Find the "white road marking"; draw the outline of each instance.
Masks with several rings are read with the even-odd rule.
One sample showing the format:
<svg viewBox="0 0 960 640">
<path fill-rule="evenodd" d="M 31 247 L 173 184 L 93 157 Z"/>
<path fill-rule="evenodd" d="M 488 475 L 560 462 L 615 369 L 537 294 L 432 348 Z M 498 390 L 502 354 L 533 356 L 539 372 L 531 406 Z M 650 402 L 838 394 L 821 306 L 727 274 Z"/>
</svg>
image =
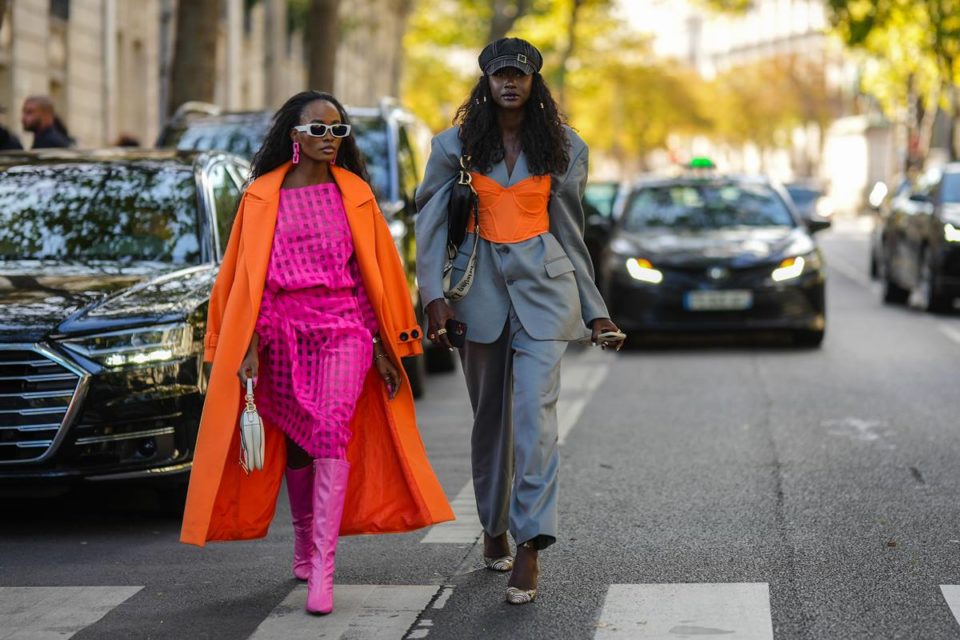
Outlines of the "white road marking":
<svg viewBox="0 0 960 640">
<path fill-rule="evenodd" d="M 946 324 L 942 323 L 938 325 L 939 330 L 948 338 L 954 342 L 960 344 L 960 329 L 955 328 Z"/>
<path fill-rule="evenodd" d="M 949 607 L 955 619 L 960 623 L 960 586 L 956 585 L 941 585 L 941 590 L 945 600 Z"/>
<path fill-rule="evenodd" d="M 476 503 L 472 481 L 466 484 L 452 501 L 451 505 L 456 519 L 432 527 L 421 541 L 422 543 L 443 544 L 473 544 L 481 534 L 482 529 L 477 512 Z"/>
<path fill-rule="evenodd" d="M 75 586 L 71 587 L 0 587 L 0 640 L 26 640 L 67 639 L 99 620 L 116 607 L 144 588 L 140 586 Z"/>
<path fill-rule="evenodd" d="M 740 640 L 772 640 L 773 633 L 769 599 L 769 586 L 765 583 L 702 584 L 610 584 L 595 636 L 597 640 L 619 639 L 640 640 L 673 640 L 690 637 L 711 636 Z"/>
<path fill-rule="evenodd" d="M 563 364 L 561 397 L 558 403 L 558 444 L 563 446 L 567 436 L 577 423 L 590 399 L 606 378 L 610 370 L 610 364 L 605 360 L 612 355 L 590 351 Z M 420 543 L 433 544 L 474 544 L 483 531 L 477 514 L 476 503 L 472 481 L 468 481 L 450 503 L 456 519 L 430 528 Z"/>
<path fill-rule="evenodd" d="M 438 585 L 334 585 L 334 611 L 323 618 L 308 615 L 304 610 L 307 590 L 305 585 L 298 585 L 270 614 L 255 631 L 249 640 L 360 640 L 396 640 L 403 637 L 414 624 L 422 611 L 426 609 L 439 589 Z"/>
</svg>

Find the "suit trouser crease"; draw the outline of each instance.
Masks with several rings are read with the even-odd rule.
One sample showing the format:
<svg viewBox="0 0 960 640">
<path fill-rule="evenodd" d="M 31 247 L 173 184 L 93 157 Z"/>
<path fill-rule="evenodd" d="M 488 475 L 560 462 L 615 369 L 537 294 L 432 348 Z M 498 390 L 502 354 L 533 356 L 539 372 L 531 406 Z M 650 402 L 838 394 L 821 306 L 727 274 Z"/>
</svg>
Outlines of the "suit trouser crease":
<svg viewBox="0 0 960 640">
<path fill-rule="evenodd" d="M 557 406 L 560 390 L 560 363 L 568 345 L 567 341 L 535 340 L 528 335 L 511 307 L 504 330 L 495 342 L 487 344 L 468 341 L 462 351 L 464 372 L 474 414 L 474 422 L 471 441 L 473 478 L 479 516 L 485 532 L 497 537 L 509 529 L 518 545 L 537 537 L 545 545 L 553 542 L 557 535 L 558 484 L 557 477 L 559 461 Z"/>
</svg>

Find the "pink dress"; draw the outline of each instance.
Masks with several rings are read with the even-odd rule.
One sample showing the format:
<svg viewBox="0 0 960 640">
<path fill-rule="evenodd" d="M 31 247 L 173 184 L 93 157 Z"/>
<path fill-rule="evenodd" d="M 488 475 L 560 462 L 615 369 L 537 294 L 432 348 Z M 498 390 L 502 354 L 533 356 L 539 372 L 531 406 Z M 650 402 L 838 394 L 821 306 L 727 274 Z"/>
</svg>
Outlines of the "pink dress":
<svg viewBox="0 0 960 640">
<path fill-rule="evenodd" d="M 260 370 L 255 394 L 259 411 L 313 458 L 344 459 L 350 436 L 349 426 L 372 359 L 372 335 L 377 332 L 377 322 L 360 277 L 340 190 L 334 183 L 281 190 L 277 220 L 263 298 L 256 327 L 260 340 Z"/>
</svg>

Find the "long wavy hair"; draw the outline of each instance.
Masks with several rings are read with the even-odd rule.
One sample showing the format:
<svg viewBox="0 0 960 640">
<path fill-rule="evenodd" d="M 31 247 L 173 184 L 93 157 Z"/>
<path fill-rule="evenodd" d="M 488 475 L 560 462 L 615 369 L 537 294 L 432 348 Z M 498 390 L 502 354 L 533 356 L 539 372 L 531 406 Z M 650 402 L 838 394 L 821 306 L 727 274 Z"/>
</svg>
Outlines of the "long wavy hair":
<svg viewBox="0 0 960 640">
<path fill-rule="evenodd" d="M 536 175 L 561 174 L 567 170 L 569 162 L 569 142 L 563 128 L 565 119 L 540 73 L 534 73 L 530 97 L 524 108 L 525 113 L 521 135 L 521 143 L 531 174 Z M 453 123 L 460 125 L 460 136 L 464 154 L 470 157 L 471 169 L 484 173 L 491 171 L 493 166 L 504 159 L 505 154 L 497 116 L 497 106 L 491 94 L 488 76 L 482 75 L 467 100 L 459 107 Z"/>
<path fill-rule="evenodd" d="M 279 167 L 292 159 L 292 143 L 289 136 L 292 127 L 299 125 L 305 108 L 314 101 L 326 101 L 336 108 L 343 123 L 350 124 L 349 118 L 343 105 L 332 94 L 313 90 L 300 92 L 288 99 L 273 116 L 271 126 L 261 147 L 254 156 L 252 163 L 251 179 L 255 179 Z M 369 182 L 366 166 L 352 131 L 349 136 L 343 139 L 336 156 L 335 165 L 348 170 L 362 177 L 365 181 Z"/>
</svg>

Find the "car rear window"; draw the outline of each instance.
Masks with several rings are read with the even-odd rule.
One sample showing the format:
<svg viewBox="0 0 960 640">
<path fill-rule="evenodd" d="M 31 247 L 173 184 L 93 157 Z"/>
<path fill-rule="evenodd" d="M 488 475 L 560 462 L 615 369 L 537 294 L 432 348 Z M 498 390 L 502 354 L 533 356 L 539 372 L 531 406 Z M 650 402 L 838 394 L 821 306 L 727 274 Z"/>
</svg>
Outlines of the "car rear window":
<svg viewBox="0 0 960 640">
<path fill-rule="evenodd" d="M 784 203 L 772 188 L 764 184 L 719 182 L 654 185 L 640 188 L 631 193 L 624 214 L 624 228 L 629 231 L 639 231 L 655 229 L 690 230 L 711 230 L 727 228 L 784 226 L 794 227 L 795 223 Z"/>
<path fill-rule="evenodd" d="M 196 183 L 192 167 L 171 163 L 144 161 L 136 163 L 66 163 L 14 166 L 0 172 L 0 260 L 58 260 L 134 262 L 151 261 L 178 264 L 197 264 L 200 260 L 200 232 Z"/>
</svg>

